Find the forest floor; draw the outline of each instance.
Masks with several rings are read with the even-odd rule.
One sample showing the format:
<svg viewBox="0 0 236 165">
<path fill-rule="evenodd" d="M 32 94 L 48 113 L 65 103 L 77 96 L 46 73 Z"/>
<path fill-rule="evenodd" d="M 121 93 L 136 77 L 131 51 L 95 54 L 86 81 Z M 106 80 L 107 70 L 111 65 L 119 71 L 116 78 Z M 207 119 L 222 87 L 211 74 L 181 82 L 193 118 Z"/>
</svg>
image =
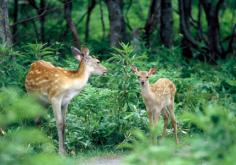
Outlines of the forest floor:
<svg viewBox="0 0 236 165">
<path fill-rule="evenodd" d="M 122 157 L 120 156 L 99 156 L 97 157 L 91 158 L 87 160 L 85 160 L 79 163 L 79 165 L 124 165 L 124 163 L 122 163 Z"/>
<path fill-rule="evenodd" d="M 85 152 L 79 153 L 78 156 L 78 160 L 80 160 L 78 163 L 78 165 L 125 165 L 125 164 L 123 160 L 128 153 L 129 152 L 109 150 L 103 150 L 99 149 L 97 150 L 93 150 Z"/>
</svg>

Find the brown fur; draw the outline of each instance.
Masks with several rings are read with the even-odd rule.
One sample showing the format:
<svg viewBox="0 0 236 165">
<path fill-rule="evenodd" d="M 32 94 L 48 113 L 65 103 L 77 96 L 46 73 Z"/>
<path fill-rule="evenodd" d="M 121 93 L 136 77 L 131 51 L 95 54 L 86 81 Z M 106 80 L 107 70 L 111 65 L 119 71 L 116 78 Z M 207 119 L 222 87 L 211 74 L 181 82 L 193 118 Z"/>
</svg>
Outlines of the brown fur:
<svg viewBox="0 0 236 165">
<path fill-rule="evenodd" d="M 26 77 L 25 86 L 27 91 L 30 92 L 34 92 L 47 94 L 50 98 L 59 94 L 71 86 L 74 80 L 79 79 L 83 79 L 85 71 L 85 66 L 84 61 L 81 61 L 80 66 L 78 70 L 67 70 L 60 67 L 56 67 L 51 64 L 51 63 L 41 60 L 33 63 L 32 63 L 28 73 Z"/>
</svg>

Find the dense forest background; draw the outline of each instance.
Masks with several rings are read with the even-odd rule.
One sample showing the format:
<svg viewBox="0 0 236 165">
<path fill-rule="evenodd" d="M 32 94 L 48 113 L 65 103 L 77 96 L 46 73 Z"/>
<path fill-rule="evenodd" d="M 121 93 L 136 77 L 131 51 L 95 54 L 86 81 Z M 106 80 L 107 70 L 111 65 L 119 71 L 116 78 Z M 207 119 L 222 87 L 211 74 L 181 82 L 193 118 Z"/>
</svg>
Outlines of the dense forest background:
<svg viewBox="0 0 236 165">
<path fill-rule="evenodd" d="M 71 164 L 82 153 L 94 150 L 108 150 L 113 152 L 128 151 L 127 164 L 156 164 L 156 162 L 180 164 L 234 164 L 236 147 L 236 129 L 235 125 L 236 99 L 236 0 L 90 0 L 0 0 L 0 116 L 0 164 L 42 164 L 42 160 L 48 165 L 47 159 L 56 164 Z M 100 59 L 109 71 L 107 75 L 100 77 L 92 77 L 84 90 L 70 103 L 66 126 L 66 145 L 69 153 L 68 158 L 59 157 L 55 154 L 57 143 L 55 120 L 50 110 L 46 111 L 31 98 L 26 95 L 24 85 L 25 76 L 32 62 L 41 59 L 51 62 L 55 65 L 70 69 L 76 69 L 78 64 L 69 50 L 72 45 L 79 48 L 88 47 L 94 56 Z M 137 79 L 131 71 L 130 65 L 134 65 L 144 70 L 153 67 L 157 68 L 157 74 L 151 78 L 149 82 L 154 82 L 161 77 L 166 77 L 170 79 L 176 84 L 177 90 L 175 101 L 175 110 L 178 122 L 178 134 L 180 138 L 180 144 L 175 146 L 171 129 L 168 130 L 168 137 L 161 140 L 157 146 L 153 146 L 149 138 L 148 117 L 140 93 L 140 89 Z M 42 116 L 43 120 L 39 129 L 35 124 L 33 119 L 37 116 Z M 158 125 L 158 135 L 160 135 L 163 121 Z"/>
</svg>

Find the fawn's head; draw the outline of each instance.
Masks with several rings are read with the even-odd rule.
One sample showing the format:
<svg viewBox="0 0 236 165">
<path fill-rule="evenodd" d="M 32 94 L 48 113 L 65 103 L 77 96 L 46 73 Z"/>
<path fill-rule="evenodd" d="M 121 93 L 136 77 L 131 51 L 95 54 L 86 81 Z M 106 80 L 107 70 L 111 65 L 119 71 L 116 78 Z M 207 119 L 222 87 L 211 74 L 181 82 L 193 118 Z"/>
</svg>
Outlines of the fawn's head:
<svg viewBox="0 0 236 165">
<path fill-rule="evenodd" d="M 107 72 L 107 68 L 102 65 L 101 65 L 99 60 L 89 55 L 89 49 L 87 48 L 82 48 L 81 51 L 78 49 L 74 47 L 71 48 L 72 52 L 75 56 L 78 61 L 83 61 L 86 66 L 92 75 L 93 74 L 101 75 Z"/>
<path fill-rule="evenodd" d="M 152 68 L 148 71 L 140 71 L 137 67 L 133 66 L 132 65 L 132 70 L 137 76 L 139 80 L 141 86 L 144 86 L 148 84 L 148 78 L 156 73 L 156 69 L 154 68 Z"/>
</svg>

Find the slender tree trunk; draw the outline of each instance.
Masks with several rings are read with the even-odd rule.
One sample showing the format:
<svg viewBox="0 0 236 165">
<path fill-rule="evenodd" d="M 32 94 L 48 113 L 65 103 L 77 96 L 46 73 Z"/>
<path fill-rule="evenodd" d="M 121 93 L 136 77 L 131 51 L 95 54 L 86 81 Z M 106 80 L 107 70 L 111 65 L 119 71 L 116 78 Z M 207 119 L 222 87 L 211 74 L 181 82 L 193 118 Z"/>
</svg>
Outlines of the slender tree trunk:
<svg viewBox="0 0 236 165">
<path fill-rule="evenodd" d="M 71 31 L 74 44 L 76 47 L 80 48 L 80 41 L 79 36 L 77 32 L 76 28 L 74 24 L 71 16 L 72 8 L 72 1 L 70 0 L 65 0 L 64 3 L 64 11 L 65 19 L 67 23 L 67 25 L 70 30 Z"/>
<path fill-rule="evenodd" d="M 208 36 L 208 41 L 209 51 L 211 56 L 211 60 L 215 60 L 221 56 L 221 52 L 222 52 L 220 47 L 219 32 L 219 23 L 218 16 L 210 14 L 208 16 L 207 14 L 208 30 L 207 34 Z"/>
<path fill-rule="evenodd" d="M 172 0 L 161 0 L 161 19 L 160 34 L 161 40 L 163 44 L 167 47 L 171 47 L 172 46 L 173 34 L 173 20 L 172 11 L 173 13 L 172 6 Z"/>
<path fill-rule="evenodd" d="M 104 15 L 102 3 L 102 0 L 99 0 L 99 6 L 101 18 L 102 30 L 103 34 L 102 32 L 102 37 L 104 40 L 105 36 L 105 26 Z"/>
<path fill-rule="evenodd" d="M 12 38 L 9 26 L 8 14 L 7 1 L 8 0 L 0 0 L 0 41 L 1 39 L 0 43 L 5 43 L 10 46 L 12 45 Z"/>
<path fill-rule="evenodd" d="M 150 35 L 154 30 L 155 28 L 159 28 L 160 22 L 160 16 L 161 12 L 160 14 L 161 9 L 160 11 L 161 0 L 152 0 L 150 4 L 148 15 L 148 17 L 144 28 L 145 30 L 145 37 L 144 35 L 146 42 L 146 44 L 149 45 L 149 39 Z"/>
<path fill-rule="evenodd" d="M 29 4 L 35 9 L 39 18 L 39 25 L 40 23 L 39 32 L 39 37 L 41 42 L 45 42 L 45 19 L 46 15 L 45 17 L 46 7 L 46 1 L 44 0 L 40 0 L 40 3 L 38 7 L 37 4 L 35 0 L 28 0 Z"/>
<path fill-rule="evenodd" d="M 90 19 L 92 12 L 96 5 L 96 0 L 90 0 L 88 5 L 87 14 L 86 22 L 85 31 L 85 41 L 87 42 L 88 41 L 90 29 L 89 28 Z"/>
<path fill-rule="evenodd" d="M 198 7 L 197 22 L 197 27 L 198 35 L 198 39 L 203 40 L 204 40 L 204 38 L 202 26 L 201 22 L 202 14 L 202 6 L 200 1 L 198 1 Z"/>
<path fill-rule="evenodd" d="M 40 26 L 40 36 L 41 42 L 45 42 L 45 16 L 44 11 L 45 13 L 46 7 L 45 0 L 40 0 L 40 6 L 38 10 L 38 14 L 40 17 L 39 16 Z"/>
<path fill-rule="evenodd" d="M 14 0 L 14 4 L 13 19 L 13 24 L 14 24 L 12 28 L 13 39 L 13 43 L 16 43 L 17 41 L 17 29 L 18 25 L 16 23 L 18 20 L 18 0 Z"/>
<path fill-rule="evenodd" d="M 124 17 L 122 11 L 122 0 L 105 0 L 106 4 L 108 8 L 109 13 L 110 31 L 110 42 L 111 46 L 118 46 L 119 42 L 124 41 L 126 37 L 125 35 L 126 33 Z"/>
</svg>

